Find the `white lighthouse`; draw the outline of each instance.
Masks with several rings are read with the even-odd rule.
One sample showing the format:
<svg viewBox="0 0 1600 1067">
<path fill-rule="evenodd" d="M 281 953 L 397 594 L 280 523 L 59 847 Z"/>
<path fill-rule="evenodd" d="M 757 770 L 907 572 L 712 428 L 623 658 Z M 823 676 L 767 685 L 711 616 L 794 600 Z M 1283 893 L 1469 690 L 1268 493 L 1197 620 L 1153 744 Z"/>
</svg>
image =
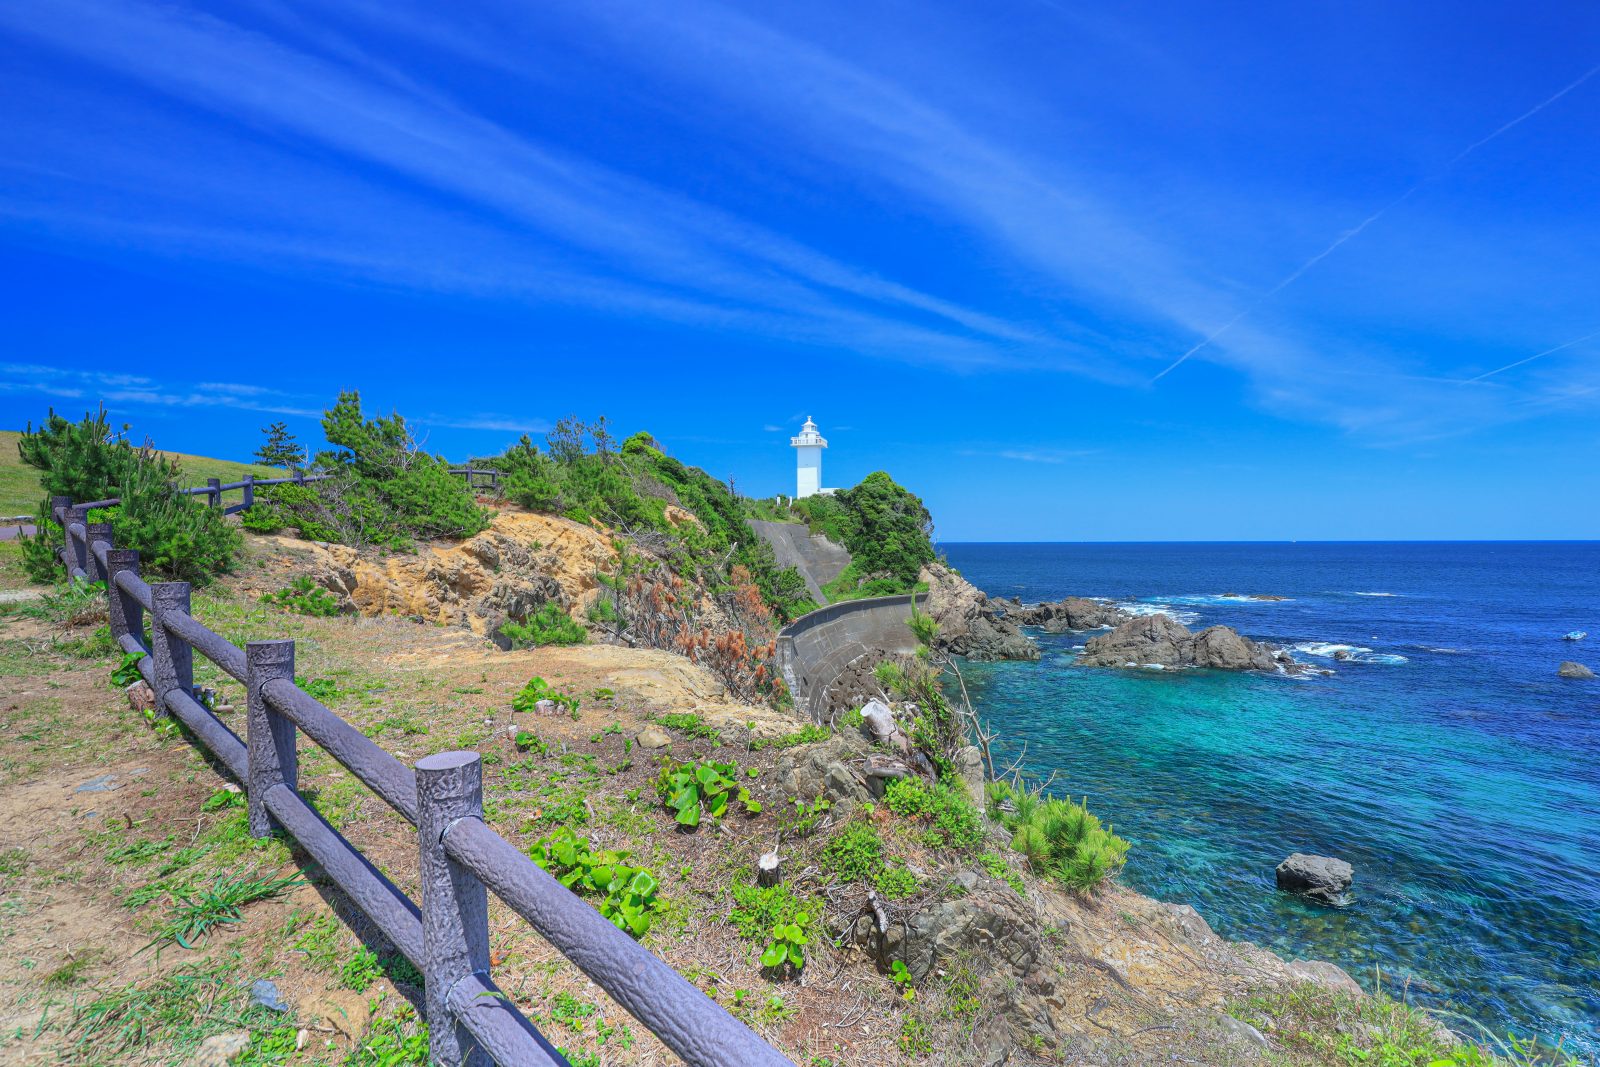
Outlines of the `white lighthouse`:
<svg viewBox="0 0 1600 1067">
<path fill-rule="evenodd" d="M 791 437 L 791 445 L 796 449 L 797 465 L 797 499 L 802 499 L 822 492 L 821 473 L 822 452 L 827 446 L 827 442 L 819 433 L 816 425 L 808 415 L 799 435 Z"/>
</svg>

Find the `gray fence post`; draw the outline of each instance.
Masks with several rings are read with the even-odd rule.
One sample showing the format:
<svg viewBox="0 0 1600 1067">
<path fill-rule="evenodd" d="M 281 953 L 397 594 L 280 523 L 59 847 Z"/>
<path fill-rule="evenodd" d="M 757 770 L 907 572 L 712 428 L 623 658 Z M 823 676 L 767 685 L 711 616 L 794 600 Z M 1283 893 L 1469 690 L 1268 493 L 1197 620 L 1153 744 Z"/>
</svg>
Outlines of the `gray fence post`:
<svg viewBox="0 0 1600 1067">
<path fill-rule="evenodd" d="M 243 478 L 241 511 L 249 510 L 254 505 L 254 487 L 255 479 L 253 475 L 247 475 Z"/>
<path fill-rule="evenodd" d="M 447 1003 L 455 983 L 472 973 L 489 974 L 487 891 L 479 879 L 447 858 L 443 845 L 444 836 L 457 820 L 482 817 L 481 761 L 476 752 L 455 751 L 426 756 L 415 764 L 417 791 L 426 1009 L 430 1035 L 430 1062 L 448 1067 L 492 1067 L 492 1062 L 456 1021 Z"/>
<path fill-rule="evenodd" d="M 209 506 L 216 508 L 221 508 L 222 504 L 221 478 L 207 478 L 208 496 Z"/>
<path fill-rule="evenodd" d="M 107 582 L 107 574 L 93 551 L 93 546 L 96 541 L 105 541 L 109 548 L 114 542 L 113 524 L 108 522 L 98 522 L 94 523 L 86 523 L 85 552 L 87 562 L 85 568 L 91 581 Z"/>
<path fill-rule="evenodd" d="M 51 496 L 50 501 L 50 512 L 47 518 L 52 522 L 60 523 L 63 517 L 60 513 L 64 509 L 71 506 L 71 498 L 67 496 Z"/>
<path fill-rule="evenodd" d="M 110 627 L 114 640 L 131 634 L 143 642 L 143 609 L 136 599 L 120 588 L 117 583 L 117 575 L 123 571 L 130 571 L 137 576 L 139 569 L 139 553 L 135 550 L 111 548 L 107 553 L 106 578 Z"/>
<path fill-rule="evenodd" d="M 173 634 L 165 625 L 165 620 L 174 614 L 190 612 L 190 584 L 185 582 L 151 584 L 152 605 L 151 650 L 154 659 L 155 695 L 159 712 L 168 716 L 167 695 L 175 689 L 190 695 L 193 691 L 193 651 L 190 645 Z"/>
<path fill-rule="evenodd" d="M 248 776 L 247 789 L 249 830 L 252 837 L 263 838 L 273 833 L 273 821 L 266 807 L 266 792 L 280 783 L 297 790 L 297 763 L 296 734 L 293 722 L 270 706 L 262 691 L 263 684 L 274 679 L 294 679 L 295 642 L 290 639 L 246 643 Z"/>
<path fill-rule="evenodd" d="M 87 526 L 88 509 L 80 506 L 69 506 L 64 517 L 63 528 L 66 541 L 68 576 L 69 582 L 72 577 L 72 569 L 76 568 L 87 572 L 87 538 L 81 541 L 72 534 L 71 527 L 74 523 L 81 523 Z"/>
</svg>

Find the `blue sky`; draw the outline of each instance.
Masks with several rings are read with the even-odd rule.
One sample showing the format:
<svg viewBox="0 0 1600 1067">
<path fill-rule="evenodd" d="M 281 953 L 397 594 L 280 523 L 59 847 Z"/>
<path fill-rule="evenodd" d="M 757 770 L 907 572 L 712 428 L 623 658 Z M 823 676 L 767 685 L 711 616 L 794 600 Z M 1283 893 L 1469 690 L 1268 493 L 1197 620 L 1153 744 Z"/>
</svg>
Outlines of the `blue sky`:
<svg viewBox="0 0 1600 1067">
<path fill-rule="evenodd" d="M 809 413 L 830 439 L 824 481 L 843 486 L 880 467 L 925 496 L 946 540 L 1596 537 L 1600 505 L 1600 8 L 1588 4 L 1333 4 L 815 3 L 800 5 L 615 2 L 151 4 L 140 0 L 14 0 L 0 8 L 0 338 L 0 427 L 106 400 L 115 417 L 172 449 L 244 457 L 275 416 L 312 438 L 318 412 L 342 386 L 407 415 L 432 451 L 483 455 L 570 412 L 656 433 L 677 454 L 759 496 L 793 487 L 788 436 Z"/>
</svg>

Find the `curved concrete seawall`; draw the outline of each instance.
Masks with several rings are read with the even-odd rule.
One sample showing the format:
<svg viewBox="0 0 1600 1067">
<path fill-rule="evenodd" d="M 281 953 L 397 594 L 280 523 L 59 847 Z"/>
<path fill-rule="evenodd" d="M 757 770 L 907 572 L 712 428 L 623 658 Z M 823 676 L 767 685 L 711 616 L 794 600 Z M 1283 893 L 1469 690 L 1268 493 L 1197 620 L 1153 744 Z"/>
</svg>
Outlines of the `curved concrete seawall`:
<svg viewBox="0 0 1600 1067">
<path fill-rule="evenodd" d="M 819 721 L 826 708 L 829 686 L 849 664 L 868 653 L 912 653 L 918 647 L 907 623 L 914 598 L 926 599 L 926 592 L 847 601 L 832 604 L 802 616 L 779 632 L 776 659 L 795 701 L 795 709 Z"/>
</svg>

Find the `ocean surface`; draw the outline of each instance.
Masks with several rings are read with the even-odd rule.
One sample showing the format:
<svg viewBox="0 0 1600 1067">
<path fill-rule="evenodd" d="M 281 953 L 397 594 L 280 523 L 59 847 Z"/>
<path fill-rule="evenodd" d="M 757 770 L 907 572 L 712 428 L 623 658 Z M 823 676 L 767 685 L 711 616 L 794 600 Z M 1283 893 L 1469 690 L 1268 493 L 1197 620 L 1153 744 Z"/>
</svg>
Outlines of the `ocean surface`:
<svg viewBox="0 0 1600 1067">
<path fill-rule="evenodd" d="M 1158 899 L 1193 904 L 1225 938 L 1254 941 L 1284 955 L 1336 961 L 1362 982 L 1474 1020 L 1496 1032 L 1565 1040 L 1568 1051 L 1600 1054 L 1600 682 L 1558 679 L 1559 661 L 1573 658 L 1600 671 L 1600 543 L 1311 543 L 1265 544 L 943 544 L 952 564 L 989 595 L 1040 600 L 1080 594 L 1126 600 L 1140 611 L 1166 610 L 1193 627 L 1224 623 L 1253 638 L 1295 649 L 1296 659 L 1336 670 L 1332 676 L 1303 678 L 1220 672 L 1142 672 L 1077 667 L 1074 654 L 1087 635 L 1035 633 L 1044 655 L 1039 663 L 968 664 L 963 668 L 974 699 L 1033 773 L 1056 776 L 1053 791 L 1078 796 L 1133 843 L 1124 881 Z M 1356 867 L 1353 901 L 1338 911 L 1308 905 L 1274 889 L 1274 866 L 1294 850 L 1340 856 Z M 1229 593 L 1287 596 L 1276 603 L 1227 598 Z M 1562 641 L 1572 630 L 1588 630 L 1587 641 Z"/>
</svg>

